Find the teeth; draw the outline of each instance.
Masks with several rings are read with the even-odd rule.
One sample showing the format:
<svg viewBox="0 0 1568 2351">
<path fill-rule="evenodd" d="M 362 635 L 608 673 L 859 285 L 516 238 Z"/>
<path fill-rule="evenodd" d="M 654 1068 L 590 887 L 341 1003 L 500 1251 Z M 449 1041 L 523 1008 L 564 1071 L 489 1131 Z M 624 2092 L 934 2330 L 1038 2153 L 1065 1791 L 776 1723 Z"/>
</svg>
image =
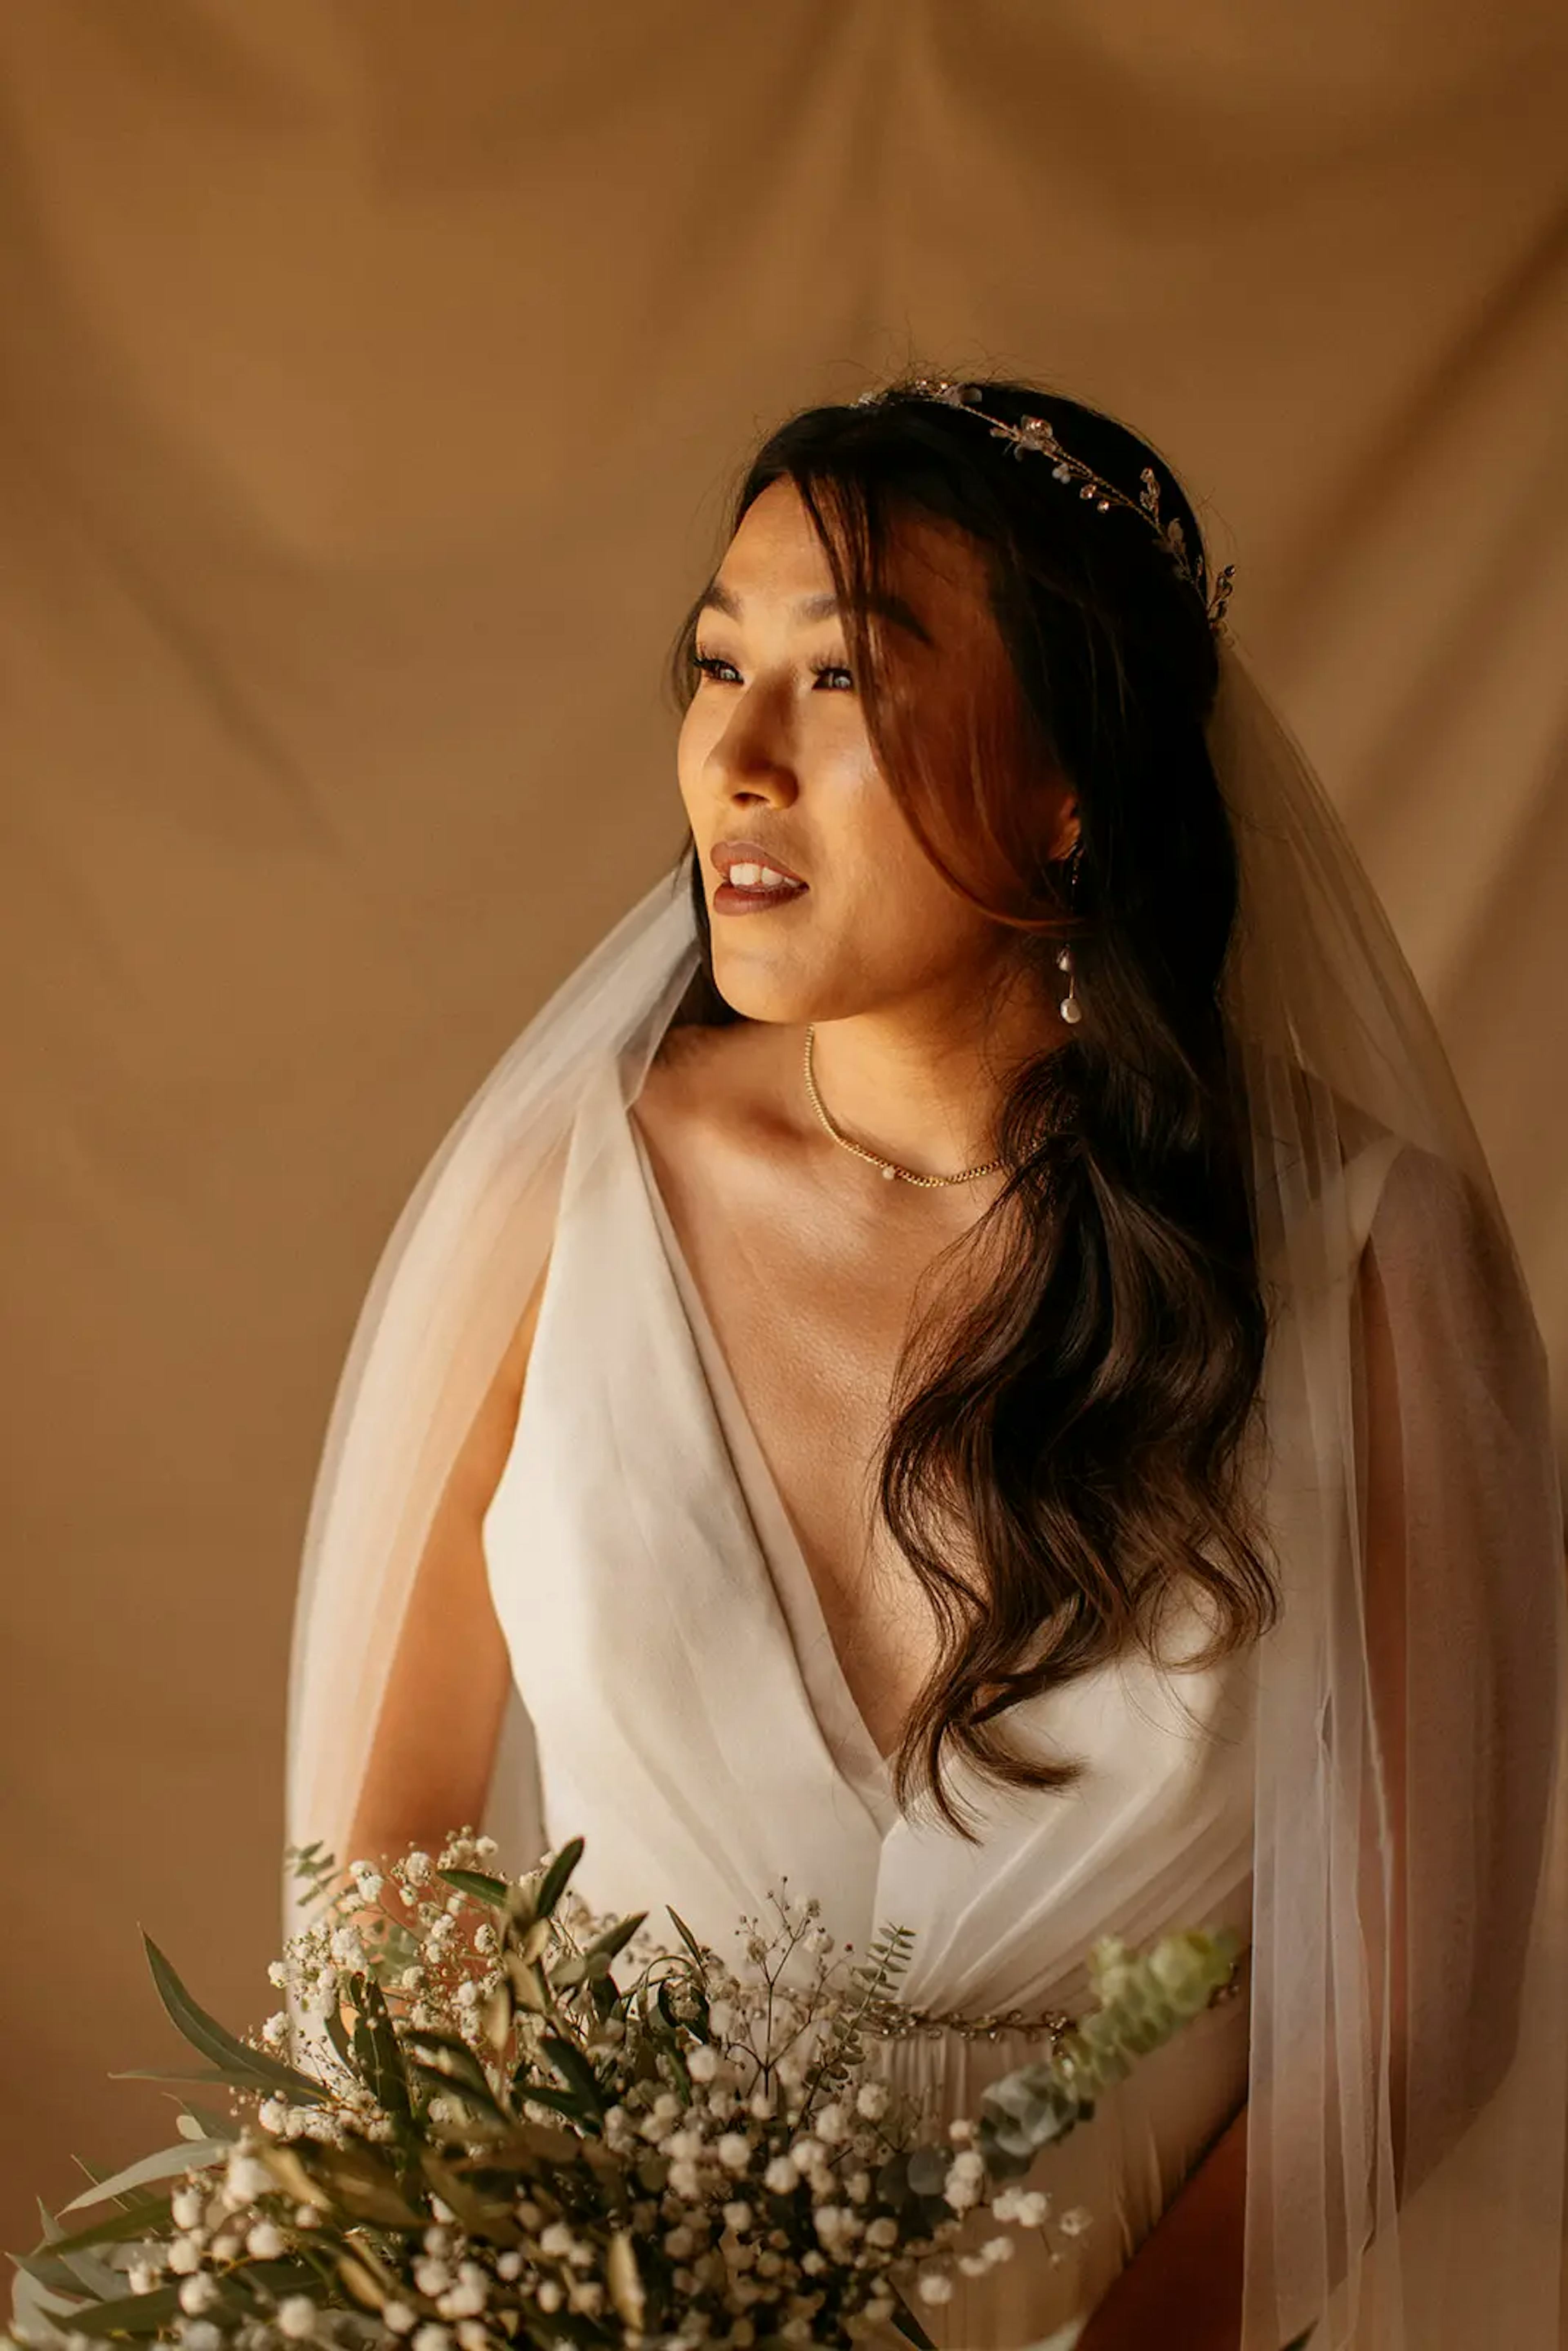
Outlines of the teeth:
<svg viewBox="0 0 1568 2351">
<path fill-rule="evenodd" d="M 753 862 L 736 862 L 729 868 L 728 878 L 732 885 L 746 888 L 773 886 L 789 886 L 790 878 L 763 864 Z"/>
</svg>

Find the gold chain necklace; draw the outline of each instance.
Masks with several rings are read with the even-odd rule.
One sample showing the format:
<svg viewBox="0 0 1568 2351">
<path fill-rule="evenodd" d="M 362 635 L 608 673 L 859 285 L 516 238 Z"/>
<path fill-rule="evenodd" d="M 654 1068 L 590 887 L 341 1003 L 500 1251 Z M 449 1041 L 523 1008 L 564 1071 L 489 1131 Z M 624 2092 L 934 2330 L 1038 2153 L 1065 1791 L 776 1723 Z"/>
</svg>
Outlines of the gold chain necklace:
<svg viewBox="0 0 1568 2351">
<path fill-rule="evenodd" d="M 807 1089 L 814 1110 L 824 1129 L 836 1143 L 875 1167 L 886 1182 L 898 1178 L 919 1187 L 936 1187 L 968 1182 L 1002 1169 L 1004 1163 L 997 1158 L 951 1175 L 920 1175 L 864 1148 L 840 1132 L 825 1110 L 815 1084 L 812 1052 L 815 1024 L 808 1024 L 805 1030 L 804 1071 Z"/>
</svg>

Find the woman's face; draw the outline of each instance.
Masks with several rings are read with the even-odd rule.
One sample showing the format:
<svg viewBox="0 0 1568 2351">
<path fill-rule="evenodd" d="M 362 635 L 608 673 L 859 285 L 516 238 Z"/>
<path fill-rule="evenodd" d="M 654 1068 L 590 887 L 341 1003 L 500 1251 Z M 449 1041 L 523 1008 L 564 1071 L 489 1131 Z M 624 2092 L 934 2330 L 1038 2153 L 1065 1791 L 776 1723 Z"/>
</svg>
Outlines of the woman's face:
<svg viewBox="0 0 1568 2351">
<path fill-rule="evenodd" d="M 973 1003 L 977 985 L 1011 953 L 1017 936 L 963 900 L 925 855 L 876 763 L 851 668 L 829 560 L 792 483 L 777 481 L 752 504 L 725 555 L 696 630 L 697 684 L 678 739 L 678 779 L 706 886 L 716 983 L 726 1000 L 742 1016 L 774 1022 L 823 1021 L 923 1000 L 931 1010 Z M 896 580 L 904 612 L 928 642 L 913 635 L 924 693 L 954 693 L 959 683 L 941 652 L 972 635 L 974 605 L 987 593 L 978 553 L 955 534 L 911 524 L 900 535 Z M 758 891 L 755 865 L 770 863 L 806 886 Z M 879 623 L 890 631 L 907 627 L 896 608 Z M 725 867 L 739 859 L 739 885 L 727 884 Z"/>
</svg>

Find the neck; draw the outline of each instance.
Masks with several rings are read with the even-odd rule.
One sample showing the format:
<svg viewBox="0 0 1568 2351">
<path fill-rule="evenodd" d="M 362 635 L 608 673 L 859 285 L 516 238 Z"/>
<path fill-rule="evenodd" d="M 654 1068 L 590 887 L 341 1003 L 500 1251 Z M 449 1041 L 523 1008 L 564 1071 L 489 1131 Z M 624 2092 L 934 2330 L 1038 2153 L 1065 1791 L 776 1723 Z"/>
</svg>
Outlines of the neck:
<svg viewBox="0 0 1568 2351">
<path fill-rule="evenodd" d="M 1017 985 L 977 1004 L 972 985 L 961 1002 L 924 997 L 815 1024 L 813 1063 L 818 1090 L 833 1124 L 848 1138 L 916 1174 L 954 1174 L 995 1157 L 997 1116 L 1013 1070 L 1060 1040 L 1068 1033 L 1037 987 Z"/>
</svg>

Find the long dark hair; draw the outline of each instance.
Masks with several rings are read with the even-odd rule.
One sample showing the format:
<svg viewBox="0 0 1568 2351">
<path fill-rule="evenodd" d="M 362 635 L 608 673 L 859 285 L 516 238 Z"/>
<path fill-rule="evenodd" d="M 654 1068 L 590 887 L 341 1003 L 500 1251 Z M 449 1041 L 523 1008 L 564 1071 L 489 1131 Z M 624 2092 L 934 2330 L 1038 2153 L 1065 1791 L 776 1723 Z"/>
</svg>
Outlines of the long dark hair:
<svg viewBox="0 0 1568 2351">
<path fill-rule="evenodd" d="M 883 772 L 927 855 L 970 902 L 1012 928 L 1043 989 L 1061 990 L 1055 956 L 1070 936 L 1082 1023 L 1016 1072 L 1001 1106 L 997 1145 L 1009 1176 L 983 1218 L 989 1280 L 961 1314 L 939 1298 L 905 1341 L 877 1481 L 878 1508 L 931 1603 L 940 1637 L 938 1660 L 915 1704 L 894 1768 L 901 1806 L 925 1793 L 959 1834 L 975 1834 L 944 1768 L 956 1756 L 1006 1787 L 1059 1790 L 1078 1775 L 1071 1757 L 1026 1760 L 1007 1742 L 1006 1711 L 1137 1644 L 1158 1656 L 1163 1619 L 1178 1594 L 1197 1602 L 1212 1636 L 1187 1664 L 1209 1663 L 1253 1640 L 1273 1619 L 1278 1599 L 1249 1505 L 1245 1466 L 1268 1332 L 1221 993 L 1238 900 L 1238 855 L 1204 733 L 1218 685 L 1217 650 L 1204 603 L 1141 516 L 1081 497 L 1038 452 L 1017 455 L 975 417 L 899 388 L 871 404 L 815 407 L 786 422 L 758 452 L 733 503 L 732 530 L 764 488 L 787 477 L 799 493 L 830 559 L 871 740 Z M 957 721 L 939 734 L 901 664 L 895 637 L 869 618 L 887 589 L 901 522 L 956 527 L 984 559 L 989 603 L 953 656 L 967 682 Z M 979 406 L 1010 423 L 1044 412 L 1065 449 L 1135 499 L 1145 466 L 1155 470 L 1163 517 L 1180 519 L 1190 559 L 1204 547 L 1196 515 L 1167 465 L 1134 434 L 1098 411 L 1023 382 L 978 381 Z M 1079 798 L 1080 846 L 1071 897 L 1040 826 L 1045 776 L 1067 778 Z M 690 872 L 702 963 L 676 1019 L 716 1023 L 736 1018 L 715 987 L 702 872 Z M 694 688 L 695 606 L 674 648 L 672 678 L 683 709 Z"/>
</svg>

